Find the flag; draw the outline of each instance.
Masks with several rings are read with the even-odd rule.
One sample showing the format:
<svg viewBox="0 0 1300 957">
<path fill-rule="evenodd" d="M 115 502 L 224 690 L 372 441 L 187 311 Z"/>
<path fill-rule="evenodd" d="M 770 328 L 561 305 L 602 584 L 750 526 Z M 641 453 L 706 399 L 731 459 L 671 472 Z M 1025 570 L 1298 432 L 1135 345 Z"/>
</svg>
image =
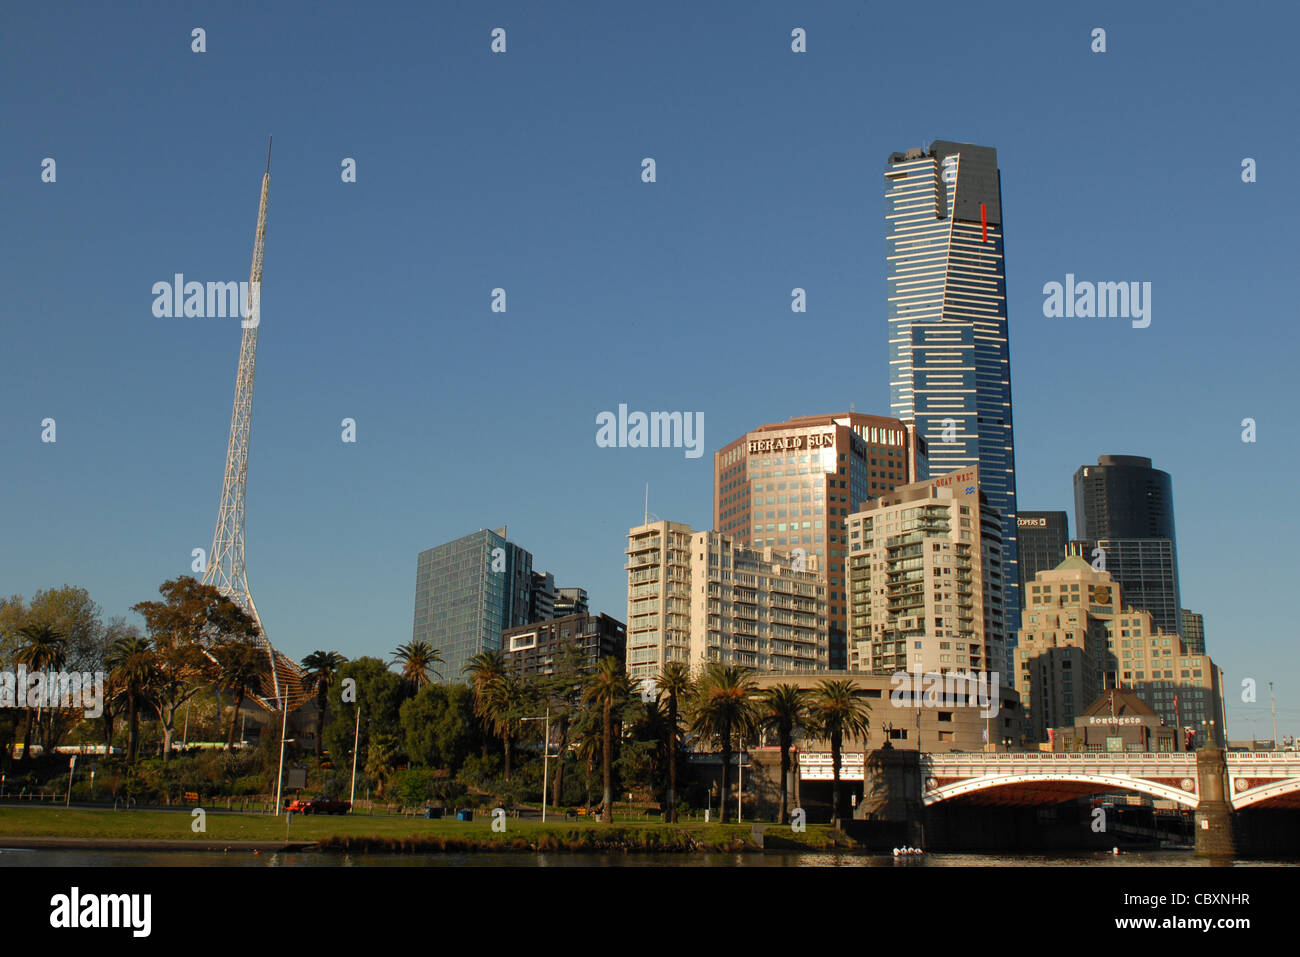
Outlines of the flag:
<svg viewBox="0 0 1300 957">
<path fill-rule="evenodd" d="M 982 737 L 984 745 L 989 743 L 989 732 L 987 727 L 985 727 L 982 732 Z"/>
<path fill-rule="evenodd" d="M 1054 748 L 1054 729 L 1050 728 L 1046 730 L 1049 738 L 1049 745 L 1052 745 Z"/>
</svg>

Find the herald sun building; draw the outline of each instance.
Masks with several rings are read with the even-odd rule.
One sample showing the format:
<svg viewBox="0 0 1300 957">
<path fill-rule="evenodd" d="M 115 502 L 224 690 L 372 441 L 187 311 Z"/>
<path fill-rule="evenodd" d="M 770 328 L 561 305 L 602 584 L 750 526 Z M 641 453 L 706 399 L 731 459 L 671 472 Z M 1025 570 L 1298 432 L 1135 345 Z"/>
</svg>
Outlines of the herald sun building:
<svg viewBox="0 0 1300 957">
<path fill-rule="evenodd" d="M 847 517 L 864 502 L 916 480 L 925 468 L 926 446 L 912 425 L 893 418 L 851 412 L 809 416 L 759 426 L 724 446 L 714 456 L 714 529 L 754 549 L 775 548 L 822 570 L 825 577 L 830 670 L 845 670 L 848 665 L 847 645 L 848 589 L 845 565 L 848 556 Z"/>
</svg>

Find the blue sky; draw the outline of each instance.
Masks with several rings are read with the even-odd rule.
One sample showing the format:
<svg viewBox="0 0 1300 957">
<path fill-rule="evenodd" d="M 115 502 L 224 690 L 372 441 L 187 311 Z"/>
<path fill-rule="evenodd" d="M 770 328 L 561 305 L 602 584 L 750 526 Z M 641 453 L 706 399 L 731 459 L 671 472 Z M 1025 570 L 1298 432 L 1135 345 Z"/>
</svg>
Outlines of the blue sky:
<svg viewBox="0 0 1300 957">
<path fill-rule="evenodd" d="M 151 286 L 178 273 L 202 281 L 246 280 L 268 133 L 275 137 L 247 512 L 249 582 L 271 640 L 295 658 L 318 648 L 383 655 L 411 636 L 416 552 L 474 529 L 501 525 L 562 583 L 587 586 L 597 610 L 625 616 L 624 532 L 641 519 L 645 482 L 656 515 L 708 527 L 712 451 L 759 423 L 833 410 L 887 413 L 883 169 L 888 153 L 944 139 L 996 146 L 1002 173 L 1020 506 L 1072 510 L 1071 474 L 1103 453 L 1147 455 L 1173 475 L 1184 603 L 1205 614 L 1210 653 L 1225 669 L 1233 737 L 1270 736 L 1266 681 L 1276 681 L 1281 733 L 1300 733 L 1300 683 L 1292 586 L 1295 536 L 1295 197 L 1285 163 L 1298 152 L 1293 47 L 1300 14 L 1285 4 L 1071 5 L 844 2 L 603 5 L 593 3 L 11 5 L 0 36 L 0 200 L 5 358 L 0 385 L 0 593 L 26 593 L 67 582 L 87 587 L 109 615 L 125 614 L 212 542 L 241 333 L 235 320 L 153 317 Z M 632 409 L 703 411 L 705 457 L 687 460 L 681 450 L 597 448 L 594 417 L 622 402 Z M 1076 278 L 1152 282 L 1152 326 L 1138 331 L 1122 320 L 1044 318 L 1042 285 Z M 1261 684 L 1257 705 L 1239 702 L 1246 677 Z M 789 311 L 794 286 L 807 289 L 808 313 Z M 1107 53 L 1090 52 L 1092 28 L 1107 29 Z M 507 313 L 490 312 L 492 288 L 507 289 Z M 808 53 L 790 52 L 792 28 L 806 29 Z M 507 53 L 489 51 L 492 28 L 507 30 Z M 1258 442 L 1241 442 L 1241 419 L 1257 419 Z M 39 441 L 44 417 L 57 419 L 57 443 Z M 356 158 L 357 183 L 341 183 L 342 158 Z M 207 53 L 190 52 L 192 28 L 206 29 Z M 357 443 L 340 441 L 342 418 L 357 420 Z M 1257 160 L 1258 182 L 1241 182 L 1242 158 Z M 645 156 L 656 158 L 658 182 L 640 182 Z M 41 183 L 42 158 L 56 159 L 57 182 Z"/>
</svg>

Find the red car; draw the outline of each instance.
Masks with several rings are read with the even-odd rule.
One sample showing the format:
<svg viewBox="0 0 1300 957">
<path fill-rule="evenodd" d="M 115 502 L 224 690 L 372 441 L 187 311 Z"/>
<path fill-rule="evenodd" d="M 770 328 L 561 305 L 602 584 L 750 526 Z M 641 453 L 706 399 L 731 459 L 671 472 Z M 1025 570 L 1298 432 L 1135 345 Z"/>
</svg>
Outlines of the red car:
<svg viewBox="0 0 1300 957">
<path fill-rule="evenodd" d="M 350 802 L 318 798 L 300 799 L 291 800 L 287 805 L 287 811 L 305 814 L 346 814 L 351 808 Z"/>
</svg>

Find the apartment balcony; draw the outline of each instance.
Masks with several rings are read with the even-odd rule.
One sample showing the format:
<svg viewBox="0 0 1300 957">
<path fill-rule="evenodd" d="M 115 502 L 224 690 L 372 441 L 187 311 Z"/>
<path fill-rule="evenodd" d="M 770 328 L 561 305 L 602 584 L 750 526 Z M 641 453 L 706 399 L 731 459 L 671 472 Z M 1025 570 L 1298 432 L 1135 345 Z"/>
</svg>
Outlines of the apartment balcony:
<svg viewBox="0 0 1300 957">
<path fill-rule="evenodd" d="M 656 550 L 652 551 L 648 551 L 631 553 L 627 562 L 624 567 L 627 570 L 652 566 L 659 565 L 661 562 L 662 553 Z"/>
</svg>

